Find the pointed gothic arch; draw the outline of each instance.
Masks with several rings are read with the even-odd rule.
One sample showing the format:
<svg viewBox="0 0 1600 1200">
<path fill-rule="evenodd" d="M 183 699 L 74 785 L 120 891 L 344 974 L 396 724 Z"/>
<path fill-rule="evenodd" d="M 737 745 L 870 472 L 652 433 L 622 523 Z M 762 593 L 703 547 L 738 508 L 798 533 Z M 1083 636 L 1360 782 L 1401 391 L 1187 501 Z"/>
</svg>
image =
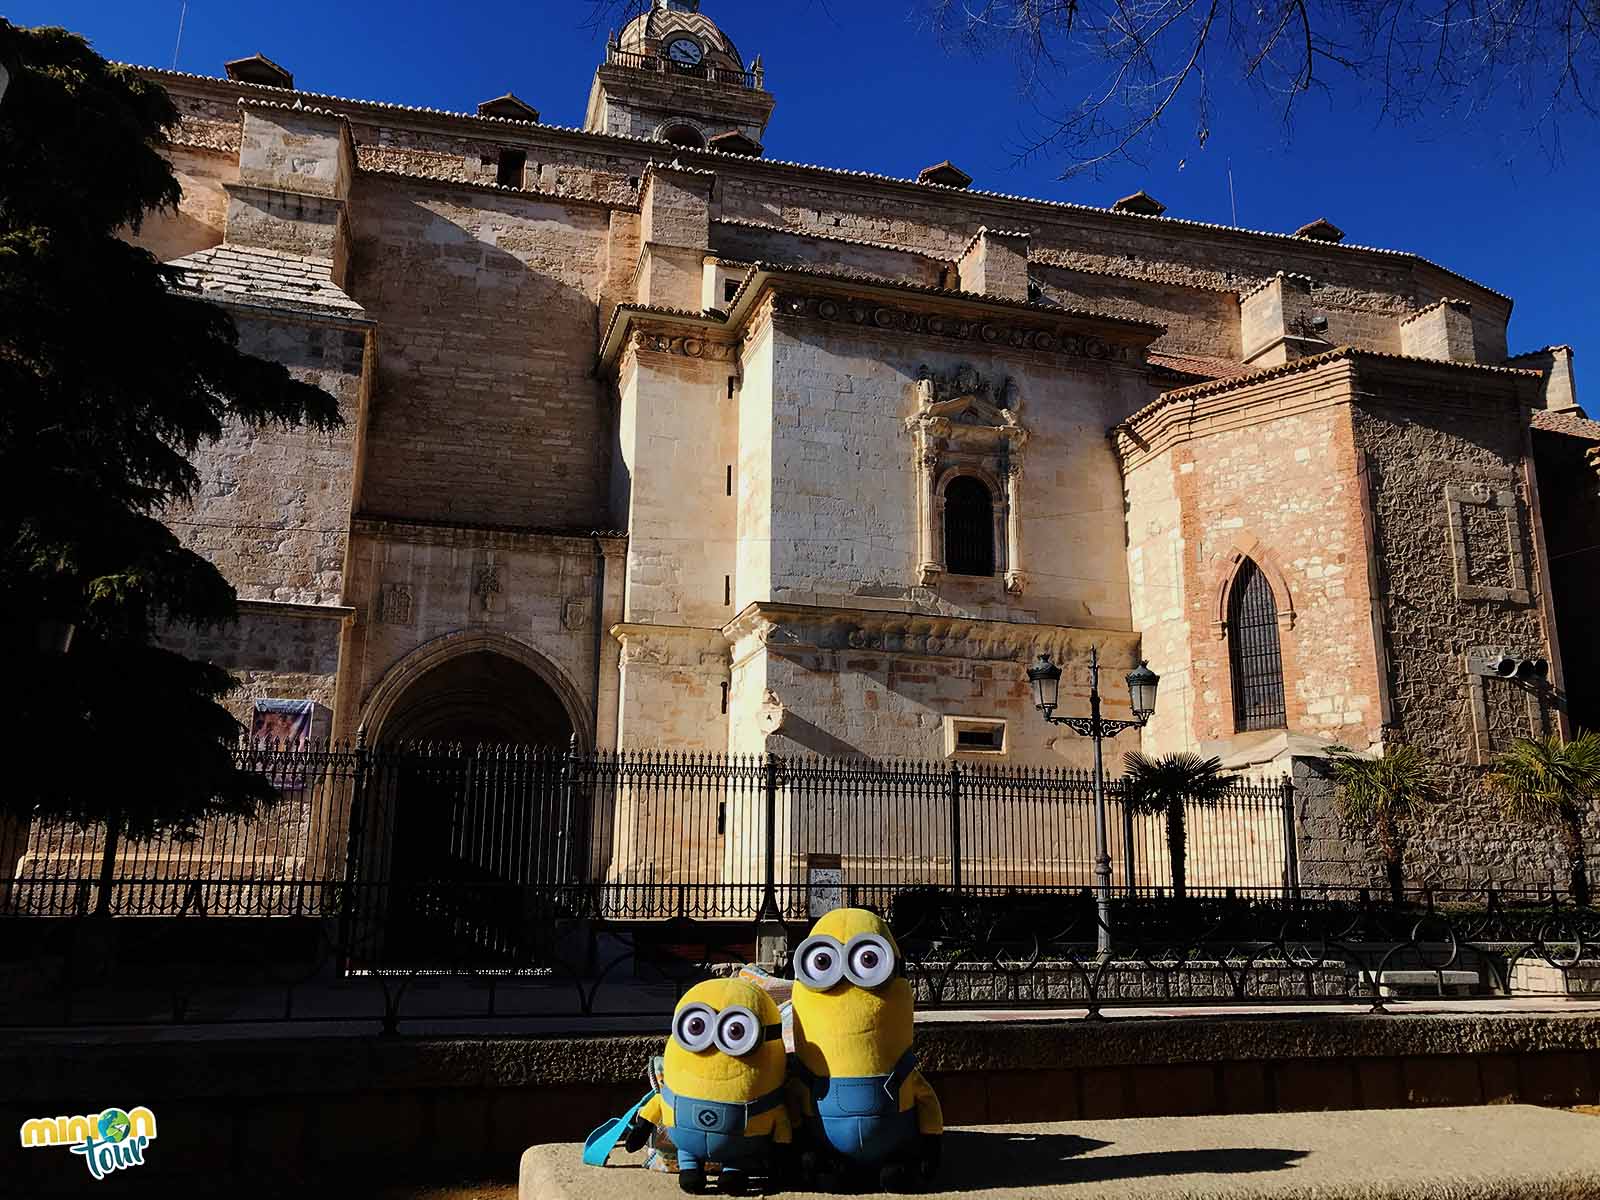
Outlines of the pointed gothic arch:
<svg viewBox="0 0 1600 1200">
<path fill-rule="evenodd" d="M 1285 728 L 1287 724 L 1287 708 L 1278 609 L 1273 588 L 1264 572 L 1252 558 L 1244 557 L 1233 577 L 1228 598 L 1227 632 L 1229 669 L 1236 732 Z"/>
</svg>

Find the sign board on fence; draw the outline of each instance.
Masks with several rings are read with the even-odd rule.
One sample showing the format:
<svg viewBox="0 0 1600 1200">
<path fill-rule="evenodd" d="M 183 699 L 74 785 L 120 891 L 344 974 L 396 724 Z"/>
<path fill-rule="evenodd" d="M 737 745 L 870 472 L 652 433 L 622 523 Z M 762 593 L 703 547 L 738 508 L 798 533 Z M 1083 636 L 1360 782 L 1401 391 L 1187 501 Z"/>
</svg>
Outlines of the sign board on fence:
<svg viewBox="0 0 1600 1200">
<path fill-rule="evenodd" d="M 807 861 L 808 916 L 816 918 L 843 905 L 843 870 L 840 856 L 836 854 L 808 854 Z"/>
</svg>

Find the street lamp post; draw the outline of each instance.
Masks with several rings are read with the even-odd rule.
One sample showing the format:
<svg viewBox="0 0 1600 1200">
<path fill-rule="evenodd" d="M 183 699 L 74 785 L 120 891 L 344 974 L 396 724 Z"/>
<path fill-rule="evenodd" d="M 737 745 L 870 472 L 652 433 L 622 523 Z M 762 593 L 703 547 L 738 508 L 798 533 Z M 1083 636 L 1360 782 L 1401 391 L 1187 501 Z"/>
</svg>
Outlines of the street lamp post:
<svg viewBox="0 0 1600 1200">
<path fill-rule="evenodd" d="M 1119 720 L 1103 718 L 1098 687 L 1099 671 L 1097 647 L 1092 647 L 1090 659 L 1090 717 L 1056 717 L 1062 668 L 1052 663 L 1048 654 L 1041 654 L 1027 673 L 1035 695 L 1036 706 L 1048 723 L 1067 726 L 1080 735 L 1092 738 L 1094 743 L 1095 863 L 1098 932 L 1097 949 L 1103 957 L 1111 949 L 1110 896 L 1111 872 L 1104 787 L 1103 742 L 1126 729 L 1143 727 L 1153 715 L 1159 678 L 1143 660 L 1127 677 L 1134 720 Z"/>
</svg>

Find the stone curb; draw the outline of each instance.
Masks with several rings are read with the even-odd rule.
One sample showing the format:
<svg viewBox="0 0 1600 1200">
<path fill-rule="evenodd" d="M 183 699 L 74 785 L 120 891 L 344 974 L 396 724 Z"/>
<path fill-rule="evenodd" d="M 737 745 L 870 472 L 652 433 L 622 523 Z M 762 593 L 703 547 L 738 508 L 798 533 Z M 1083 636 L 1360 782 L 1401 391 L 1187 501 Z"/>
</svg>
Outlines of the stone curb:
<svg viewBox="0 0 1600 1200">
<path fill-rule="evenodd" d="M 1600 1196 L 1600 1128 L 1593 1117 L 1521 1105 L 1486 1108 L 1279 1114 L 1078 1122 L 957 1129 L 948 1133 L 938 1185 L 930 1194 L 1030 1200 L 1594 1200 Z M 619 1166 L 605 1171 L 582 1165 L 576 1145 L 533 1146 L 522 1156 L 518 1200 L 671 1200 L 681 1194 L 673 1177 L 637 1169 L 638 1156 L 614 1155 Z M 782 1195 L 812 1194 L 784 1189 Z"/>
</svg>

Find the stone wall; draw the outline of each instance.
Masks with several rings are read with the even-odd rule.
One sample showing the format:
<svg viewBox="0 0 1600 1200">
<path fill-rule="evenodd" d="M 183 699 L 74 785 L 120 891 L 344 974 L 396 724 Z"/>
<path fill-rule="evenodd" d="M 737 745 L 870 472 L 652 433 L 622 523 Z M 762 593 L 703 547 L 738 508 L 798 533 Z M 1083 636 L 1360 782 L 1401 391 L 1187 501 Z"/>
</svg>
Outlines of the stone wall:
<svg viewBox="0 0 1600 1200">
<path fill-rule="evenodd" d="M 1467 673 L 1466 654 L 1474 646 L 1505 646 L 1515 656 L 1549 657 L 1537 564 L 1545 554 L 1531 522 L 1524 452 L 1523 408 L 1535 379 L 1462 373 L 1448 384 L 1404 374 L 1367 372 L 1362 379 L 1363 402 L 1354 411 L 1357 444 L 1369 467 L 1386 650 L 1392 679 L 1394 735 L 1422 748 L 1444 771 L 1448 802 L 1431 814 L 1413 847 L 1409 876 L 1441 883 L 1534 886 L 1565 882 L 1552 831 L 1508 825 L 1484 787 L 1480 766 L 1517 737 L 1541 734 L 1555 726 L 1547 697 L 1517 684 Z M 1465 564 L 1458 566 L 1456 546 L 1463 535 Z M 1492 503 L 1501 494 L 1512 498 L 1509 509 Z M 1600 814 L 1590 822 L 1600 832 Z"/>
<path fill-rule="evenodd" d="M 766 599 L 805 604 L 847 604 L 861 599 L 902 600 L 945 614 L 1117 629 L 1129 627 L 1122 515 L 1105 497 L 1117 495 L 1117 468 L 1103 431 L 1144 401 L 1144 382 L 1136 372 L 1087 358 L 1020 350 L 950 349 L 928 340 L 839 328 L 822 318 L 778 315 L 773 336 L 770 592 Z M 905 421 L 917 411 L 917 379 L 925 366 L 930 375 L 951 380 L 965 367 L 996 403 L 1010 379 L 1020 424 L 1027 434 L 1012 489 L 1020 524 L 1016 568 L 1024 578 L 1019 590 L 1008 590 L 1004 579 L 951 575 L 924 585 L 918 574 L 921 540 L 918 449 Z M 987 482 L 998 505 L 997 479 Z M 744 403 L 754 400 L 747 378 Z"/>
<path fill-rule="evenodd" d="M 223 699 L 226 706 L 248 731 L 256 699 L 311 700 L 331 710 L 335 707 L 344 609 L 311 614 L 298 606 L 244 602 L 237 623 L 208 630 L 169 626 L 162 638 L 162 645 L 196 659 L 215 661 L 240 680 L 241 687 Z"/>
<path fill-rule="evenodd" d="M 353 195 L 356 259 L 351 291 L 381 328 L 362 511 L 384 515 L 532 527 L 597 527 L 605 508 L 607 435 L 601 389 L 592 376 L 599 281 L 605 266 L 608 223 L 604 211 L 508 195 L 411 185 L 362 175 Z"/>
<path fill-rule="evenodd" d="M 254 430 L 232 423 L 217 442 L 202 445 L 192 459 L 202 482 L 192 502 L 170 508 L 163 516 L 185 545 L 215 562 L 243 598 L 309 604 L 342 604 L 347 533 L 351 509 L 365 337 L 361 329 L 309 319 L 266 319 L 235 312 L 242 350 L 285 365 L 295 377 L 320 387 L 336 398 L 346 425 L 330 433 L 270 427 Z"/>
</svg>

